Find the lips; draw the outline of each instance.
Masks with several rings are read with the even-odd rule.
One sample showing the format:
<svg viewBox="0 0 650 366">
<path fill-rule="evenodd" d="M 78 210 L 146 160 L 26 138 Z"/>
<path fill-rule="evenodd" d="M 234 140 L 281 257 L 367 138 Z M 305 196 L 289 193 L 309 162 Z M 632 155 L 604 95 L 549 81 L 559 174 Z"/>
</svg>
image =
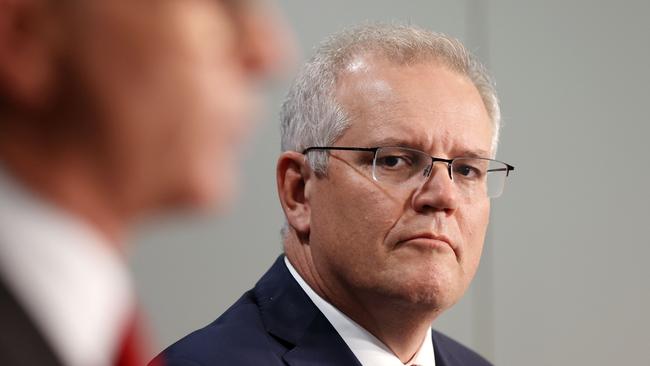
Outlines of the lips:
<svg viewBox="0 0 650 366">
<path fill-rule="evenodd" d="M 446 245 L 453 250 L 456 255 L 458 255 L 457 248 L 453 245 L 451 240 L 447 236 L 430 233 L 417 233 L 419 234 L 410 235 L 399 241 L 398 240 L 397 246 L 408 245 L 416 245 L 420 246 L 429 247 L 433 249 L 442 245 Z"/>
</svg>

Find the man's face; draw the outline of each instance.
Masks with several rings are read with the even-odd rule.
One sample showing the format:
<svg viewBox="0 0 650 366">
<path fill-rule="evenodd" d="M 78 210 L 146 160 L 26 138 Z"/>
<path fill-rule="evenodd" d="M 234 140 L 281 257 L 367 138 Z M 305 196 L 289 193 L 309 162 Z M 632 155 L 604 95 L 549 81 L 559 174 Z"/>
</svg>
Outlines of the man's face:
<svg viewBox="0 0 650 366">
<path fill-rule="evenodd" d="M 335 282 L 334 288 L 343 289 L 353 296 L 368 295 L 378 299 L 420 304 L 442 310 L 454 304 L 463 294 L 475 273 L 479 262 L 489 217 L 490 203 L 488 197 L 465 197 L 459 193 L 450 179 L 444 164 L 435 164 L 430 179 L 420 187 L 410 191 L 377 182 L 371 178 L 372 153 L 332 151 L 326 177 L 317 179 L 307 193 L 311 204 L 310 245 L 314 264 L 321 277 Z M 337 98 L 351 118 L 350 127 L 334 145 L 364 147 L 389 146 L 405 146 L 421 150 L 434 156 L 448 159 L 471 155 L 489 157 L 492 133 L 491 123 L 478 91 L 468 79 L 442 66 L 429 63 L 399 66 L 380 60 L 368 58 L 357 62 L 339 80 Z"/>
<path fill-rule="evenodd" d="M 140 1 L 126 0 L 81 1 L 74 23 L 77 27 L 76 38 L 70 53 L 95 108 L 95 118 L 103 134 L 101 143 L 114 179 L 120 183 L 124 195 L 135 205 L 152 205 L 206 204 L 227 200 L 230 196 L 240 144 L 249 132 L 251 113 L 255 108 L 253 88 L 257 78 L 274 68 L 281 57 L 273 52 L 286 52 L 284 41 L 278 39 L 281 32 L 272 15 L 265 18 L 247 5 L 224 1 L 200 0 Z"/>
</svg>

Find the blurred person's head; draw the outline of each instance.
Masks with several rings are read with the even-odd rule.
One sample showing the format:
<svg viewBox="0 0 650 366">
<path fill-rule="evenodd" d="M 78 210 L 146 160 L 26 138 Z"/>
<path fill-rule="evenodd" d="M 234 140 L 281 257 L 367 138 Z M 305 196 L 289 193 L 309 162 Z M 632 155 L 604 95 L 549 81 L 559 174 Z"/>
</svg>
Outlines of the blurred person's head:
<svg viewBox="0 0 650 366">
<path fill-rule="evenodd" d="M 456 39 L 410 26 L 368 25 L 342 32 L 326 40 L 299 74 L 282 109 L 282 154 L 278 163 L 278 188 L 288 224 L 284 231 L 285 249 L 288 257 L 326 298 L 352 316 L 370 312 L 369 304 L 376 308 L 398 304 L 418 307 L 436 314 L 450 307 L 462 296 L 478 268 L 489 218 L 490 199 L 484 191 L 469 194 L 453 181 L 451 164 L 438 161 L 414 176 L 418 185 L 388 183 L 377 178 L 377 165 L 381 164 L 387 175 L 409 164 L 417 165 L 412 156 L 401 153 L 380 157 L 377 148 L 394 146 L 423 152 L 428 163 L 432 157 L 450 160 L 465 157 L 492 159 L 496 151 L 500 120 L 499 106 L 493 83 L 481 64 Z M 359 147 L 361 151 L 335 149 L 341 147 Z"/>
<path fill-rule="evenodd" d="M 250 128 L 251 111 L 255 110 L 255 83 L 280 67 L 288 50 L 285 31 L 271 8 L 258 1 L 206 0 L 137 1 L 131 0 L 0 0 L 0 161 L 19 177 L 52 198 L 81 211 L 100 203 L 105 209 L 92 213 L 96 221 L 120 221 L 165 208 L 210 206 L 228 201 L 237 172 L 235 166 L 240 144 Z"/>
</svg>

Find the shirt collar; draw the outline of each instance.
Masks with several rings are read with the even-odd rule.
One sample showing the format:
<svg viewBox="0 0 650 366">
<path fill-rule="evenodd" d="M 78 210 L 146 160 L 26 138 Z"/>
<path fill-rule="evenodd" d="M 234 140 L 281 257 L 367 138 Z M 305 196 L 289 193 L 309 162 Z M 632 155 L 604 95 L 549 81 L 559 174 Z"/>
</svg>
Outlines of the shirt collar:
<svg viewBox="0 0 650 366">
<path fill-rule="evenodd" d="M 0 166 L 0 250 L 0 272 L 11 290 L 33 320 L 45 338 L 66 365 L 109 365 L 121 338 L 124 324 L 133 307 L 133 291 L 126 263 L 116 248 L 84 221 L 44 201 L 26 189 Z"/>
<path fill-rule="evenodd" d="M 394 353 L 384 344 L 378 339 L 331 304 L 318 295 L 302 278 L 285 256 L 284 260 L 288 270 L 303 290 L 336 330 L 363 366 L 402 366 L 404 365 Z M 407 365 L 431 366 L 435 366 L 435 358 L 430 327 L 417 354 Z"/>
</svg>

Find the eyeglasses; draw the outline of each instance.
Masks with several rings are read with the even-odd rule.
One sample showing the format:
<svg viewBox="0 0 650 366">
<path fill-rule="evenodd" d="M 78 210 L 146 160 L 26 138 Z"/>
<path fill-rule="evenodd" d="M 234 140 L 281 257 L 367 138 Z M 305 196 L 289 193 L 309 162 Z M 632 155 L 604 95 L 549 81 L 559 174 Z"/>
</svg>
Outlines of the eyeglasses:
<svg viewBox="0 0 650 366">
<path fill-rule="evenodd" d="M 492 159 L 475 157 L 462 157 L 451 159 L 446 159 L 434 157 L 422 151 L 404 147 L 374 147 L 370 148 L 352 147 L 310 147 L 301 152 L 305 154 L 318 150 L 328 150 L 355 151 L 372 153 L 372 178 L 380 183 L 411 190 L 419 187 L 428 180 L 432 173 L 434 162 L 446 163 L 448 175 L 460 193 L 469 198 L 477 198 L 483 196 L 494 198 L 498 197 L 502 194 L 506 179 L 515 168 L 507 163 Z M 369 166 L 371 161 L 368 159 L 366 163 L 361 163 Z"/>
</svg>

